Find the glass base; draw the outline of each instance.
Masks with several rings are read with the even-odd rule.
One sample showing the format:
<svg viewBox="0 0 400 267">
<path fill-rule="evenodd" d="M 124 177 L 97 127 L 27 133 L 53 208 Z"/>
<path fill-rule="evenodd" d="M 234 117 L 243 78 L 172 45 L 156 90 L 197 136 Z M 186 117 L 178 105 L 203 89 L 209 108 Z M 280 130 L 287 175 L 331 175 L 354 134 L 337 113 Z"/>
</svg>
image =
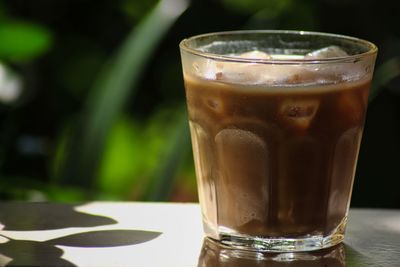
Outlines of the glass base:
<svg viewBox="0 0 400 267">
<path fill-rule="evenodd" d="M 336 245 L 342 242 L 344 238 L 344 234 L 347 221 L 347 217 L 346 216 L 330 235 L 325 236 L 321 234 L 308 235 L 306 236 L 295 238 L 269 238 L 245 235 L 241 234 L 224 231 L 220 228 L 218 241 L 223 245 L 227 246 L 234 249 L 238 249 L 265 252 L 290 252 L 313 251 L 328 248 Z"/>
<path fill-rule="evenodd" d="M 331 247 L 338 244 L 344 240 L 344 234 L 335 234 L 328 236 L 324 236 L 320 235 L 310 236 L 302 238 L 271 238 L 253 237 L 244 235 L 230 234 L 220 234 L 220 238 L 219 242 L 229 247 L 236 249 L 240 249 L 256 251 L 269 252 L 289 252 L 310 251 L 322 249 Z"/>
<path fill-rule="evenodd" d="M 237 249 L 260 252 L 273 252 L 277 253 L 292 252 L 303 252 L 319 250 L 332 247 L 340 243 L 344 240 L 344 235 L 347 223 L 347 214 L 338 225 L 327 235 L 315 233 L 297 237 L 296 238 L 276 237 L 268 237 L 254 236 L 237 233 L 231 229 L 221 226 L 217 227 L 217 231 L 210 231 L 211 227 L 205 227 L 205 232 L 208 237 L 218 242 L 222 245 L 233 249 Z M 208 226 L 206 223 L 204 226 Z"/>
</svg>

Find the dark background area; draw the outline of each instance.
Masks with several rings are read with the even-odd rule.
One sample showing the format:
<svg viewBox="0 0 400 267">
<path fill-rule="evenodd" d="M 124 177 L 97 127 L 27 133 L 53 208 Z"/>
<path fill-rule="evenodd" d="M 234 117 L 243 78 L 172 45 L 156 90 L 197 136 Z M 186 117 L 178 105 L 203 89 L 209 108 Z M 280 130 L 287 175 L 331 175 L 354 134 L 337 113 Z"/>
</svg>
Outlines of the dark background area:
<svg viewBox="0 0 400 267">
<path fill-rule="evenodd" d="M 400 208 L 400 139 L 400 30 L 398 26 L 400 7 L 398 1 L 324 0 L 320 1 L 271 0 L 267 1 L 247 0 L 220 0 L 192 1 L 181 13 L 168 18 L 170 25 L 162 32 L 154 14 L 163 5 L 175 11 L 186 2 L 175 0 L 154 1 L 122 0 L 111 1 L 77 0 L 15 0 L 11 1 L 1 0 L 0 5 L 0 65 L 5 73 L 3 79 L 0 72 L 0 88 L 4 88 L 6 76 L 19 81 L 21 93 L 11 100 L 0 97 L 0 199 L 75 201 L 95 198 L 102 199 L 196 201 L 196 189 L 190 149 L 181 149 L 189 146 L 187 132 L 180 122 L 184 120 L 184 93 L 178 45 L 181 39 L 196 34 L 217 31 L 244 29 L 280 29 L 322 31 L 349 35 L 369 40 L 378 46 L 379 52 L 376 66 L 373 91 L 380 92 L 370 101 L 354 186 L 352 206 Z M 86 134 L 87 119 L 101 112 L 98 96 L 101 86 L 115 67 L 116 55 L 123 54 L 121 63 L 130 56 L 120 47 L 135 44 L 128 37 L 139 33 L 141 28 L 146 30 L 140 41 L 144 47 L 154 46 L 146 55 L 144 63 L 132 67 L 132 77 L 139 77 L 129 83 L 127 94 L 120 94 L 123 102 L 112 101 L 119 93 L 119 84 L 115 83 L 116 90 L 108 88 L 110 114 L 116 109 L 115 117 L 105 121 L 100 135 L 105 138 L 94 139 L 87 147 L 95 147 L 94 157 L 86 156 L 84 140 L 92 141 Z"/>
</svg>

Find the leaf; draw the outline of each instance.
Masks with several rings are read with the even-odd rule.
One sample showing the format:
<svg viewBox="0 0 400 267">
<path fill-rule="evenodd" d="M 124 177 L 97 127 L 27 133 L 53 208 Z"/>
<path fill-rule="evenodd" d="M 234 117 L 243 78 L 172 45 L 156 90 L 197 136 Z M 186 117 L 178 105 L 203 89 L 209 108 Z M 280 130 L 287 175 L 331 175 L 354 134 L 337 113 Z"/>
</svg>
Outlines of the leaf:
<svg viewBox="0 0 400 267">
<path fill-rule="evenodd" d="M 105 141 L 108 135 L 109 131 L 129 96 L 133 94 L 136 89 L 141 75 L 159 42 L 172 25 L 188 6 L 188 2 L 183 0 L 162 0 L 155 7 L 131 32 L 113 59 L 107 64 L 104 72 L 100 73 L 90 93 L 83 120 L 69 145 L 70 149 L 63 175 L 64 180 L 91 187 L 94 183 L 94 178 L 97 174 L 98 167 L 104 148 Z"/>
<path fill-rule="evenodd" d="M 52 41 L 52 37 L 49 31 L 42 26 L 36 24 L 18 21 L 0 21 L 0 59 L 14 61 L 27 61 L 39 56 L 50 48 Z"/>
<path fill-rule="evenodd" d="M 23 89 L 21 76 L 10 68 L 0 62 L 0 103 L 5 104 L 11 105 L 16 103 L 20 97 L 22 93 Z"/>
</svg>

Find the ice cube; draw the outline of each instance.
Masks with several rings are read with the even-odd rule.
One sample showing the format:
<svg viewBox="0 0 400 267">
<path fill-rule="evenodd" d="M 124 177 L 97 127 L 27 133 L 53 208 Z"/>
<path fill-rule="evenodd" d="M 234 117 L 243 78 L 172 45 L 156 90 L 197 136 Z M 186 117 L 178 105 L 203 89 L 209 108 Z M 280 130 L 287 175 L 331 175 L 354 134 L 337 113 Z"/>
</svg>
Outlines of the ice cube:
<svg viewBox="0 0 400 267">
<path fill-rule="evenodd" d="M 319 100 L 315 99 L 289 99 L 284 101 L 281 105 L 279 109 L 279 113 L 288 126 L 295 129 L 300 130 L 306 130 L 310 127 L 311 123 L 317 112 L 320 104 Z"/>
<path fill-rule="evenodd" d="M 215 76 L 217 81 L 223 81 L 231 83 L 236 83 L 250 85 L 263 85 L 286 84 L 296 83 L 297 82 L 302 81 L 304 75 L 308 77 L 306 71 L 297 66 L 288 66 L 268 64 L 240 63 L 230 62 L 225 62 L 219 67 Z"/>
<path fill-rule="evenodd" d="M 239 55 L 240 58 L 255 59 L 271 59 L 272 57 L 268 54 L 264 52 L 258 50 L 254 50 L 252 51 L 246 52 Z"/>
<path fill-rule="evenodd" d="M 195 74 L 203 78 L 211 80 L 215 80 L 223 82 L 251 85 L 272 85 L 277 84 L 282 85 L 287 84 L 310 83 L 315 81 L 315 75 L 313 71 L 301 65 L 273 64 L 266 64 L 237 62 L 223 61 L 225 62 L 211 60 L 207 59 L 193 65 L 193 69 L 195 70 Z M 269 55 L 261 51 L 256 50 L 230 56 L 241 58 L 256 59 L 269 59 L 274 58 Z"/>
<path fill-rule="evenodd" d="M 260 83 L 261 73 L 259 70 L 261 66 L 255 64 L 251 64 L 230 62 L 226 62 L 217 67 L 217 72 L 215 76 L 216 80 L 229 82 L 231 83 L 254 84 Z"/>
<path fill-rule="evenodd" d="M 222 65 L 221 66 L 222 63 L 209 59 L 203 59 L 198 61 L 194 61 L 192 64 L 192 71 L 195 76 L 210 80 L 215 80 L 218 72 Z"/>
<path fill-rule="evenodd" d="M 222 98 L 217 96 L 205 96 L 204 101 L 205 105 L 212 111 L 217 114 L 223 114 L 225 109 L 224 108 L 224 102 Z"/>
<path fill-rule="evenodd" d="M 262 138 L 251 131 L 240 129 L 223 129 L 216 135 L 215 139 L 218 157 L 220 177 L 219 183 L 220 187 L 219 201 L 221 206 L 229 206 L 233 208 L 221 210 L 221 220 L 231 223 L 237 226 L 243 225 L 252 221 L 263 221 L 265 217 L 265 208 L 268 207 L 268 171 L 269 153 L 266 142 Z"/>
<path fill-rule="evenodd" d="M 363 95 L 355 93 L 349 92 L 344 92 L 340 94 L 337 103 L 337 108 L 341 115 L 342 121 L 350 125 L 360 125 L 363 120 L 364 112 L 366 108 L 366 103 L 363 99 Z"/>
<path fill-rule="evenodd" d="M 192 63 L 192 68 L 195 75 L 209 80 L 215 80 L 236 83 L 256 84 L 264 82 L 265 78 L 263 77 L 263 73 L 265 73 L 265 67 L 259 64 L 230 62 L 224 62 L 207 59 Z M 268 59 L 271 57 L 269 55 L 263 52 L 256 50 L 237 55 L 229 55 L 234 57 L 235 56 L 239 58 L 258 59 Z"/>
<path fill-rule="evenodd" d="M 342 219 L 342 215 L 345 214 L 348 206 L 348 197 L 350 193 L 352 178 L 354 172 L 354 168 L 357 157 L 358 148 L 361 137 L 361 127 L 356 127 L 349 128 L 349 129 L 342 133 L 335 145 L 334 155 L 332 164 L 336 167 L 332 169 L 332 178 L 330 181 L 330 195 L 328 204 L 329 210 L 328 216 L 333 219 L 334 222 Z"/>
<path fill-rule="evenodd" d="M 269 83 L 272 81 L 272 77 L 268 76 L 268 66 L 259 64 L 252 63 L 220 62 L 217 66 L 217 70 L 216 79 L 231 82 L 247 84 L 256 84 Z M 236 55 L 231 56 L 235 57 L 250 59 L 271 59 L 271 56 L 262 51 L 255 50 Z"/>
<path fill-rule="evenodd" d="M 337 46 L 332 45 L 332 46 L 325 47 L 311 52 L 306 55 L 305 58 L 306 59 L 321 59 L 330 58 L 345 57 L 349 55 L 344 51 L 344 50 Z"/>
<path fill-rule="evenodd" d="M 259 65 L 253 64 L 243 64 L 232 62 L 221 62 L 213 60 L 207 59 L 192 64 L 194 72 L 196 75 L 206 79 L 215 80 L 223 80 L 235 82 L 239 82 L 244 81 L 244 82 L 253 81 L 256 75 L 251 72 L 254 70 L 248 70 L 249 66 L 255 67 Z M 231 55 L 231 56 L 240 58 L 257 59 L 267 59 L 271 58 L 269 55 L 261 51 L 255 50 L 236 55 Z"/>
</svg>

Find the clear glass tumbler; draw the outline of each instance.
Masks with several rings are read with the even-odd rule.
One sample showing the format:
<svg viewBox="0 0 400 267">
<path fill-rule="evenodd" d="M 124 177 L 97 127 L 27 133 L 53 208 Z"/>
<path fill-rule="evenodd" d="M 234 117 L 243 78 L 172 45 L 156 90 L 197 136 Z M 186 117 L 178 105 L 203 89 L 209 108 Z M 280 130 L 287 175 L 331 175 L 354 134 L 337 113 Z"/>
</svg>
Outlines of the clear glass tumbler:
<svg viewBox="0 0 400 267">
<path fill-rule="evenodd" d="M 202 211 L 205 234 L 209 237 L 236 248 L 264 251 L 303 251 L 327 248 L 343 241 L 356 164 L 366 112 L 369 92 L 377 50 L 375 45 L 367 41 L 342 35 L 296 31 L 237 31 L 205 34 L 183 40 L 180 45 L 186 95 L 200 203 Z"/>
</svg>

